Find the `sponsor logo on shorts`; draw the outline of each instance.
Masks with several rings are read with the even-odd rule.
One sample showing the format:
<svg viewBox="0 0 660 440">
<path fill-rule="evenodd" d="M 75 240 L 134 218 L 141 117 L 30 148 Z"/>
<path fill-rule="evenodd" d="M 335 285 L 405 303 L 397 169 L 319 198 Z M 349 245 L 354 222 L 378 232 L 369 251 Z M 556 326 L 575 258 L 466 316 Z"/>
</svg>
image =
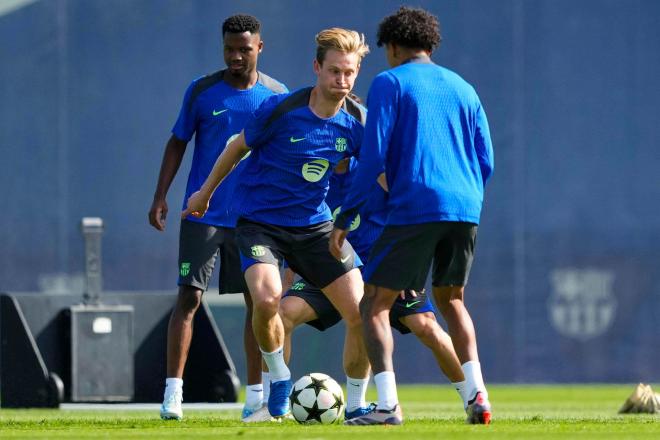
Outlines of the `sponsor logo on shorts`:
<svg viewBox="0 0 660 440">
<path fill-rule="evenodd" d="M 345 263 L 350 259 L 351 255 L 347 255 L 347 256 L 341 258 L 340 260 L 343 265 Z"/>
<path fill-rule="evenodd" d="M 188 262 L 182 262 L 180 266 L 180 275 L 184 277 L 187 276 L 190 272 L 190 263 Z"/>
<path fill-rule="evenodd" d="M 258 245 L 256 245 L 251 247 L 251 252 L 252 256 L 257 257 L 261 257 L 265 255 L 266 254 L 266 250 L 264 246 Z"/>
<path fill-rule="evenodd" d="M 418 304 L 422 301 L 421 300 L 417 300 L 409 303 L 407 301 L 405 307 L 408 308 L 410 308 L 417 304 Z"/>
<path fill-rule="evenodd" d="M 349 227 L 349 232 L 351 232 L 357 229 L 360 225 L 361 219 L 360 220 L 360 215 L 358 214 L 353 221 Z M 333 218 L 333 221 L 335 221 L 337 216 L 341 211 L 341 205 L 334 210 L 332 214 Z"/>
<path fill-rule="evenodd" d="M 227 111 L 228 111 L 228 109 L 224 109 L 219 111 L 213 110 L 212 114 L 214 115 L 212 116 L 217 116 Z"/>
<path fill-rule="evenodd" d="M 300 291 L 304 289 L 306 284 L 303 282 L 297 282 L 292 285 L 291 290 L 296 291 Z"/>
<path fill-rule="evenodd" d="M 339 138 L 336 138 L 335 147 L 336 151 L 340 152 L 344 152 L 347 148 L 347 142 L 346 138 L 341 137 L 337 137 Z"/>
<path fill-rule="evenodd" d="M 305 138 L 305 137 L 300 138 L 296 138 L 292 136 L 290 138 L 290 142 L 292 143 L 296 143 L 301 141 L 306 139 Z"/>
<path fill-rule="evenodd" d="M 321 180 L 325 174 L 329 167 L 329 162 L 324 159 L 317 159 L 304 164 L 302 168 L 302 175 L 304 179 L 310 182 L 317 182 Z"/>
</svg>

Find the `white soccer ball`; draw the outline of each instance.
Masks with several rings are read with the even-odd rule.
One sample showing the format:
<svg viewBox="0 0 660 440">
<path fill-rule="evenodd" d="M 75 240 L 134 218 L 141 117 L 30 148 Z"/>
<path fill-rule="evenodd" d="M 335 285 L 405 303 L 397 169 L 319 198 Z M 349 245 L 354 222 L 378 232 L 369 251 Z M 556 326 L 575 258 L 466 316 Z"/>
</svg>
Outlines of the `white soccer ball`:
<svg viewBox="0 0 660 440">
<path fill-rule="evenodd" d="M 336 381 L 327 375 L 322 373 L 311 373 L 302 377 L 294 383 L 290 396 L 291 409 L 293 417 L 300 423 L 305 424 L 330 424 L 336 422 L 343 415 L 344 405 L 344 398 L 342 389 Z"/>
</svg>

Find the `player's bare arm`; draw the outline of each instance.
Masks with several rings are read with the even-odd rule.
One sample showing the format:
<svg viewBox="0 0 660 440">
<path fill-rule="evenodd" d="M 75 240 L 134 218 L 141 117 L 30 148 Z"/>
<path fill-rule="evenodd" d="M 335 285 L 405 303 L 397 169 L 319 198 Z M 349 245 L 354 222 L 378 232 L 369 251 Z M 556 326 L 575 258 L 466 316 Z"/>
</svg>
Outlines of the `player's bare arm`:
<svg viewBox="0 0 660 440">
<path fill-rule="evenodd" d="M 157 185 L 153 200 L 148 216 L 150 224 L 159 231 L 164 231 L 166 218 L 168 211 L 168 207 L 166 201 L 166 196 L 172 181 L 177 173 L 187 146 L 187 142 L 183 141 L 172 135 L 167 142 L 162 162 Z"/>
<path fill-rule="evenodd" d="M 186 209 L 182 212 L 181 217 L 185 218 L 189 215 L 200 218 L 204 216 L 208 208 L 209 201 L 216 189 L 224 179 L 238 163 L 245 154 L 250 150 L 246 144 L 244 134 L 242 131 L 238 137 L 228 144 L 216 161 L 209 175 L 199 190 L 191 195 L 188 200 Z"/>
</svg>

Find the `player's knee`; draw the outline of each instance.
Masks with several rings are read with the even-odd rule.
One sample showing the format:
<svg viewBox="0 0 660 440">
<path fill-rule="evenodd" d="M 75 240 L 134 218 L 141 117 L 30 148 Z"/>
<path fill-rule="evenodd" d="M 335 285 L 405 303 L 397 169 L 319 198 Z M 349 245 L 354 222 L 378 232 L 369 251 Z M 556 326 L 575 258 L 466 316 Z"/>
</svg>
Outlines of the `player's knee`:
<svg viewBox="0 0 660 440">
<path fill-rule="evenodd" d="M 414 324 L 409 327 L 414 334 L 415 334 L 417 338 L 424 342 L 428 342 L 436 339 L 438 335 L 439 327 L 436 321 L 424 318 L 414 323 Z"/>
<path fill-rule="evenodd" d="M 362 320 L 366 320 L 370 318 L 373 308 L 374 304 L 373 300 L 373 296 L 369 295 L 370 296 L 364 295 L 359 304 L 359 313 Z"/>
<path fill-rule="evenodd" d="M 279 303 L 279 299 L 272 296 L 265 296 L 253 300 L 253 313 L 255 314 L 271 316 L 278 312 Z"/>
<path fill-rule="evenodd" d="M 345 321 L 345 325 L 349 328 L 355 328 L 360 329 L 362 325 L 362 320 L 361 313 L 357 310 L 344 314 L 346 315 L 341 317 Z"/>
<path fill-rule="evenodd" d="M 202 294 L 201 290 L 187 286 L 183 286 L 179 291 L 176 307 L 176 312 L 185 315 L 193 315 L 199 307 L 201 303 Z"/>
<path fill-rule="evenodd" d="M 444 287 L 434 289 L 434 296 L 438 307 L 441 313 L 448 313 L 458 308 L 464 307 L 463 302 L 463 287 Z"/>
</svg>

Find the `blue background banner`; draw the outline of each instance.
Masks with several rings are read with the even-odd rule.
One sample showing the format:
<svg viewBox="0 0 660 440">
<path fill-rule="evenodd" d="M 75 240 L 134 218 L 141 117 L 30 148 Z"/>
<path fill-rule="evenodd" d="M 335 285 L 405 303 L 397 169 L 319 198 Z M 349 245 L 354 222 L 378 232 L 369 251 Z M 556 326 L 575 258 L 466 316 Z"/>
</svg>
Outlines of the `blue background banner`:
<svg viewBox="0 0 660 440">
<path fill-rule="evenodd" d="M 660 2 L 649 0 L 503 0 L 419 1 L 414 3 L 439 15 L 444 40 L 433 60 L 459 73 L 476 87 L 488 115 L 496 154 L 496 171 L 487 190 L 475 264 L 465 298 L 477 327 L 481 356 L 487 380 L 505 382 L 584 382 L 659 381 L 660 264 L 660 87 L 656 84 L 660 74 Z M 104 289 L 116 291 L 175 290 L 179 214 L 191 152 L 167 196 L 170 209 L 166 233 L 159 233 L 148 225 L 147 217 L 164 148 L 188 83 L 194 78 L 222 68 L 220 26 L 225 17 L 241 11 L 261 18 L 265 45 L 259 68 L 294 89 L 313 83 L 314 34 L 331 25 L 353 28 L 365 33 L 373 51 L 364 61 L 355 92 L 364 97 L 374 76 L 387 67 L 383 51 L 375 46 L 375 33 L 380 20 L 399 6 L 400 0 L 277 1 L 73 0 L 23 1 L 18 9 L 0 8 L 0 205 L 0 291 L 54 291 L 81 290 L 79 274 L 83 271 L 83 247 L 78 224 L 83 215 L 104 218 Z M 397 339 L 397 372 L 404 381 L 427 382 L 438 376 L 432 355 L 408 337 Z M 316 336 L 316 345 L 330 341 Z"/>
</svg>

